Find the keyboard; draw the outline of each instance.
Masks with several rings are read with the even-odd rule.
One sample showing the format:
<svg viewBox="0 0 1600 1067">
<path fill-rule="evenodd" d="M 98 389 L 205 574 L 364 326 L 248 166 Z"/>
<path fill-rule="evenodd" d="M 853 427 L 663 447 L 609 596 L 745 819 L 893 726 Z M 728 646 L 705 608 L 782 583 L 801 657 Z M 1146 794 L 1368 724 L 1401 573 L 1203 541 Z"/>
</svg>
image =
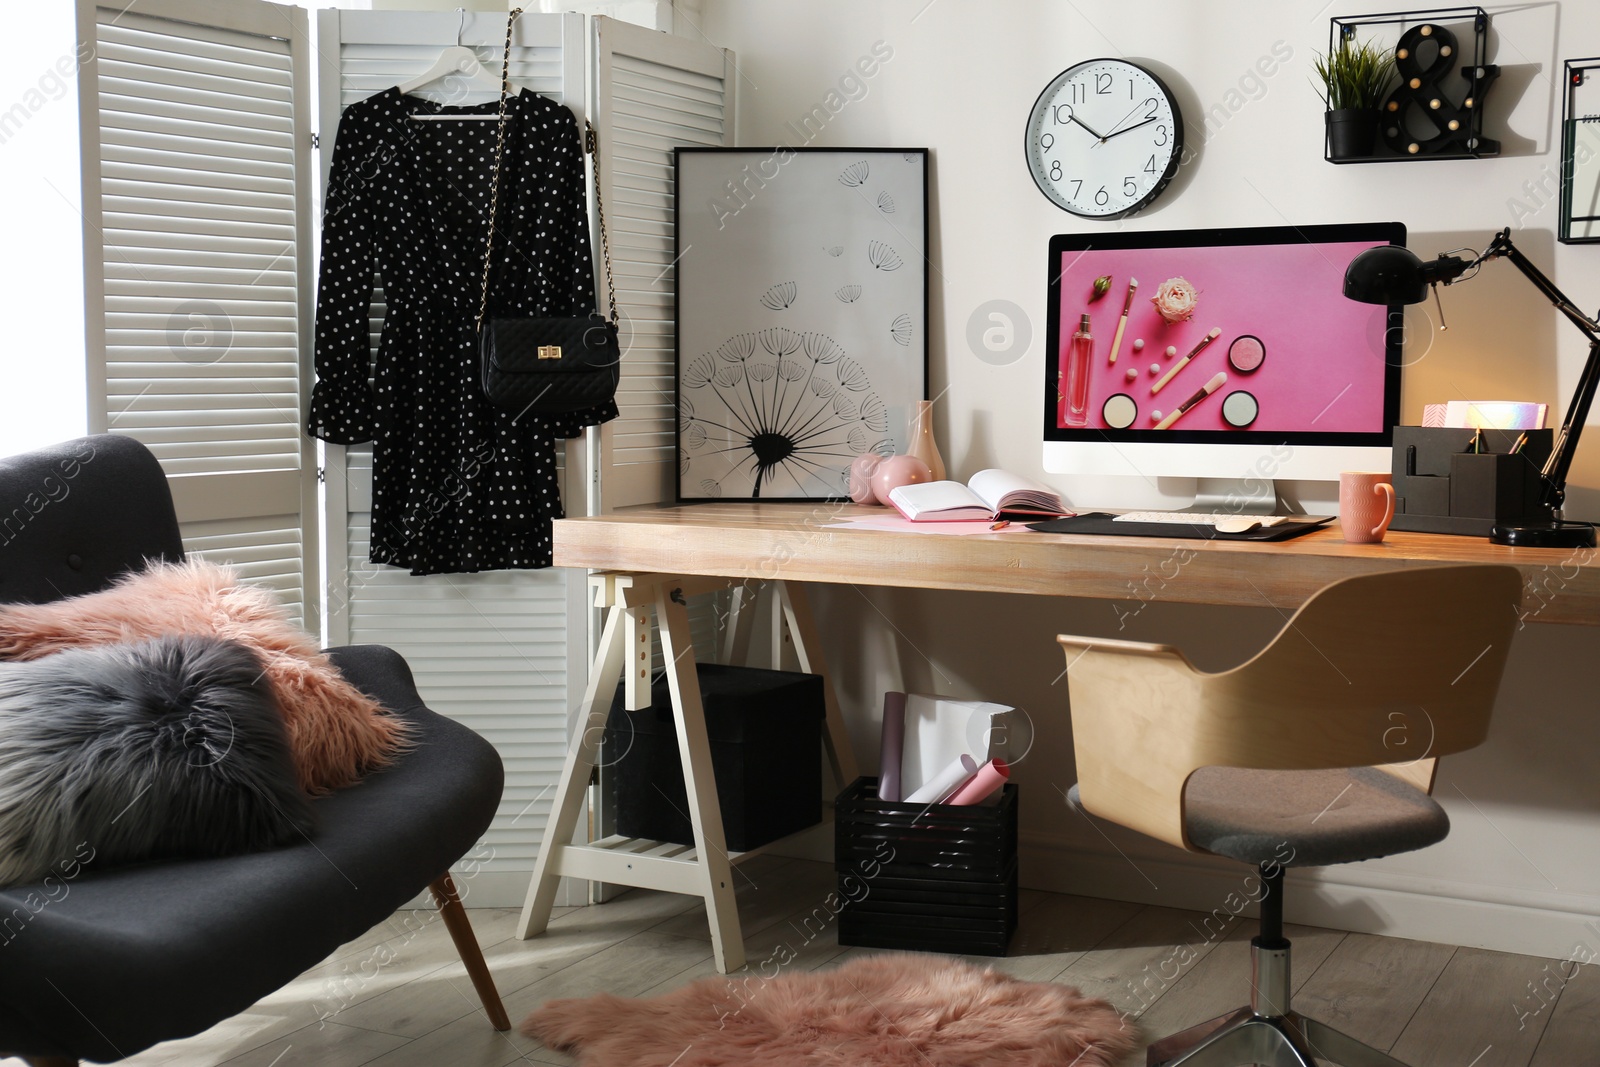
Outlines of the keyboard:
<svg viewBox="0 0 1600 1067">
<path fill-rule="evenodd" d="M 1249 520 L 1261 527 L 1272 527 L 1287 521 L 1292 517 L 1284 515 L 1255 515 L 1235 513 L 1164 511 L 1133 511 L 1114 516 L 1112 521 L 1123 522 L 1179 524 L 1184 525 L 1214 526 L 1220 520 Z"/>
</svg>

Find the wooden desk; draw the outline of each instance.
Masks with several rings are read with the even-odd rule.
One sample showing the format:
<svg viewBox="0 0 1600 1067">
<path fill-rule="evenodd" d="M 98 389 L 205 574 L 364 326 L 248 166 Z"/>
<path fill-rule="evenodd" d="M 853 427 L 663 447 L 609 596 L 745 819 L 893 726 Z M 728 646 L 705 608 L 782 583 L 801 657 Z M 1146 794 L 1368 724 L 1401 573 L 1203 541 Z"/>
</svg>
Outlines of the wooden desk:
<svg viewBox="0 0 1600 1067">
<path fill-rule="evenodd" d="M 851 504 L 738 503 L 629 510 L 606 516 L 563 520 L 554 523 L 554 561 L 557 566 L 591 568 L 597 606 L 607 610 L 606 623 L 519 926 L 523 938 L 545 929 L 561 875 L 702 895 L 706 903 L 719 970 L 737 970 L 744 962 L 730 870 L 712 776 L 684 596 L 746 580 L 776 581 L 782 613 L 803 670 L 824 674 L 828 755 L 838 781 L 853 781 L 857 771 L 840 711 L 823 669 L 802 583 L 813 582 L 1098 598 L 1137 604 L 1150 600 L 1293 609 L 1330 581 L 1379 571 L 1455 563 L 1501 563 L 1516 566 L 1524 575 L 1523 622 L 1600 625 L 1600 551 L 1506 548 L 1477 538 L 1391 531 L 1383 544 L 1347 545 L 1334 527 L 1283 543 L 1040 534 L 1021 530 L 966 536 L 827 529 L 827 523 L 885 513 Z M 559 844 L 571 841 L 618 679 L 624 680 L 630 710 L 649 706 L 650 617 L 659 619 L 696 842 L 693 848 L 613 837 L 585 846 Z"/>
<path fill-rule="evenodd" d="M 1291 541 L 1278 543 L 1044 534 L 1016 530 L 966 537 L 824 529 L 826 523 L 885 514 L 883 509 L 853 505 L 742 503 L 635 509 L 603 517 L 562 520 L 554 524 L 555 565 L 653 573 L 1086 597 L 1131 601 L 1149 600 L 1293 609 L 1331 581 L 1377 571 L 1442 564 L 1501 563 L 1519 567 L 1525 578 L 1523 610 L 1526 621 L 1600 625 L 1600 550 L 1513 549 L 1470 537 L 1391 531 L 1381 544 L 1350 545 L 1332 527 Z"/>
</svg>

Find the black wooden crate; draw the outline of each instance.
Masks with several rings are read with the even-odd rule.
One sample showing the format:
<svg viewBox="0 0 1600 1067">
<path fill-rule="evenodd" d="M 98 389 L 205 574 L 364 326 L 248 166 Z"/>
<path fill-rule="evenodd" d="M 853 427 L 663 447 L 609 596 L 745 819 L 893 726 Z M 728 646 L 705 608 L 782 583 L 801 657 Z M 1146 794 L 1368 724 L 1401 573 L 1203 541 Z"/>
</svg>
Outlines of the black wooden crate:
<svg viewBox="0 0 1600 1067">
<path fill-rule="evenodd" d="M 842 909 L 838 919 L 840 945 L 1002 956 L 1017 925 L 1017 787 L 1008 783 L 997 806 L 922 805 L 878 800 L 876 778 L 862 777 L 838 796 L 835 813 L 836 872 Z"/>
</svg>

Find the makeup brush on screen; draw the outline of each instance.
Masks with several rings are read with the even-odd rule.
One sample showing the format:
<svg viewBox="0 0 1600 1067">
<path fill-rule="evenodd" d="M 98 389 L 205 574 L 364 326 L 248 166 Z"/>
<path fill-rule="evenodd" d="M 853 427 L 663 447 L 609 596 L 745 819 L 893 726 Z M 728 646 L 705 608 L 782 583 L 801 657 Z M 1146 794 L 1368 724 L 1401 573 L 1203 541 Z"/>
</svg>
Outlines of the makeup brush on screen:
<svg viewBox="0 0 1600 1067">
<path fill-rule="evenodd" d="M 1175 410 L 1160 421 L 1155 428 L 1159 430 L 1168 428 L 1186 413 L 1208 396 L 1214 392 L 1226 382 L 1227 376 L 1225 372 L 1218 372 L 1202 389 L 1198 391 Z"/>
<path fill-rule="evenodd" d="M 1151 394 L 1155 395 L 1195 357 L 1219 336 L 1221 331 L 1220 327 L 1215 327 L 1186 355 L 1172 366 L 1151 388 Z"/>
<path fill-rule="evenodd" d="M 1118 352 L 1138 284 L 1137 279 L 1130 278 L 1123 309 L 1119 323 L 1116 329 L 1110 350 L 1109 363 L 1116 364 Z"/>
</svg>

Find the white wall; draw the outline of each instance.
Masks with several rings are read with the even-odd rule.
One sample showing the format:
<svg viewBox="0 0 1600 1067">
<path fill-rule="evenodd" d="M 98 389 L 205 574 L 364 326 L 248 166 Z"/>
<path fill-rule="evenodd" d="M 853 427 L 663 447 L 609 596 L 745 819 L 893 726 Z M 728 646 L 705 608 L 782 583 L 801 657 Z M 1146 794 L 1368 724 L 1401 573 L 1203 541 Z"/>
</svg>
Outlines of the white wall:
<svg viewBox="0 0 1600 1067">
<path fill-rule="evenodd" d="M 1600 249 L 1555 242 L 1560 59 L 1600 53 L 1600 6 L 1567 2 L 1495 10 L 1490 55 L 1504 70 L 1488 99 L 1489 132 L 1507 145 L 1501 159 L 1335 167 L 1322 160 L 1321 104 L 1308 81 L 1313 51 L 1327 48 L 1328 16 L 1403 8 L 1391 3 L 1253 0 L 1201 4 L 1172 0 L 1110 5 L 934 0 L 704 1 L 702 27 L 709 39 L 736 50 L 741 76 L 739 144 L 799 143 L 788 127 L 835 91 L 843 103 L 812 145 L 927 146 L 933 150 L 931 376 L 940 445 L 955 477 L 995 464 L 1041 476 L 1037 398 L 1043 349 L 1046 243 L 1050 233 L 1119 226 L 1144 229 L 1401 219 L 1420 255 L 1480 243 L 1495 229 L 1514 224 L 1517 244 L 1584 305 L 1600 304 Z M 1600 908 L 1600 707 L 1585 668 L 1596 660 L 1598 630 L 1533 624 L 1519 636 L 1488 745 L 1444 763 L 1437 793 L 1454 820 L 1452 837 L 1426 852 L 1306 874 L 1317 890 L 1289 894 L 1290 916 L 1336 926 L 1563 956 L 1581 939 L 1600 947 L 1600 929 L 1585 928 Z M 1202 863 L 1109 826 L 1093 827 L 1065 806 L 1061 793 L 1074 779 L 1061 657 L 1051 637 L 1064 631 L 1177 642 L 1206 667 L 1237 663 L 1271 637 L 1282 621 L 1278 612 L 1154 603 L 1124 602 L 967 595 L 831 586 L 816 592 L 834 672 L 868 766 L 877 751 L 875 706 L 884 687 L 1004 700 L 1031 712 L 1039 740 L 1022 765 L 1025 883 L 1204 908 L 1218 907 L 1244 872 L 1235 866 Z M 1155 208 L 1122 223 L 1089 223 L 1057 210 L 1035 188 L 1023 162 L 1023 126 L 1037 93 L 1063 68 L 1101 54 L 1135 59 L 1162 72 L 1177 93 L 1198 153 Z M 1425 314 L 1414 313 L 1402 416 L 1417 423 L 1423 402 L 1498 396 L 1540 399 L 1563 411 L 1587 350 L 1507 263 L 1493 263 L 1470 285 L 1445 292 L 1450 331 L 1434 333 Z M 1011 300 L 1030 315 L 1034 344 L 1006 367 L 980 360 L 966 343 L 967 321 L 983 303 Z M 1600 520 L 1600 432 L 1592 429 L 1571 475 L 1573 514 Z M 881 39 L 894 53 L 870 79 L 850 80 L 856 60 Z M 1252 70 L 1281 40 L 1294 54 L 1268 78 L 1253 82 Z"/>
</svg>

